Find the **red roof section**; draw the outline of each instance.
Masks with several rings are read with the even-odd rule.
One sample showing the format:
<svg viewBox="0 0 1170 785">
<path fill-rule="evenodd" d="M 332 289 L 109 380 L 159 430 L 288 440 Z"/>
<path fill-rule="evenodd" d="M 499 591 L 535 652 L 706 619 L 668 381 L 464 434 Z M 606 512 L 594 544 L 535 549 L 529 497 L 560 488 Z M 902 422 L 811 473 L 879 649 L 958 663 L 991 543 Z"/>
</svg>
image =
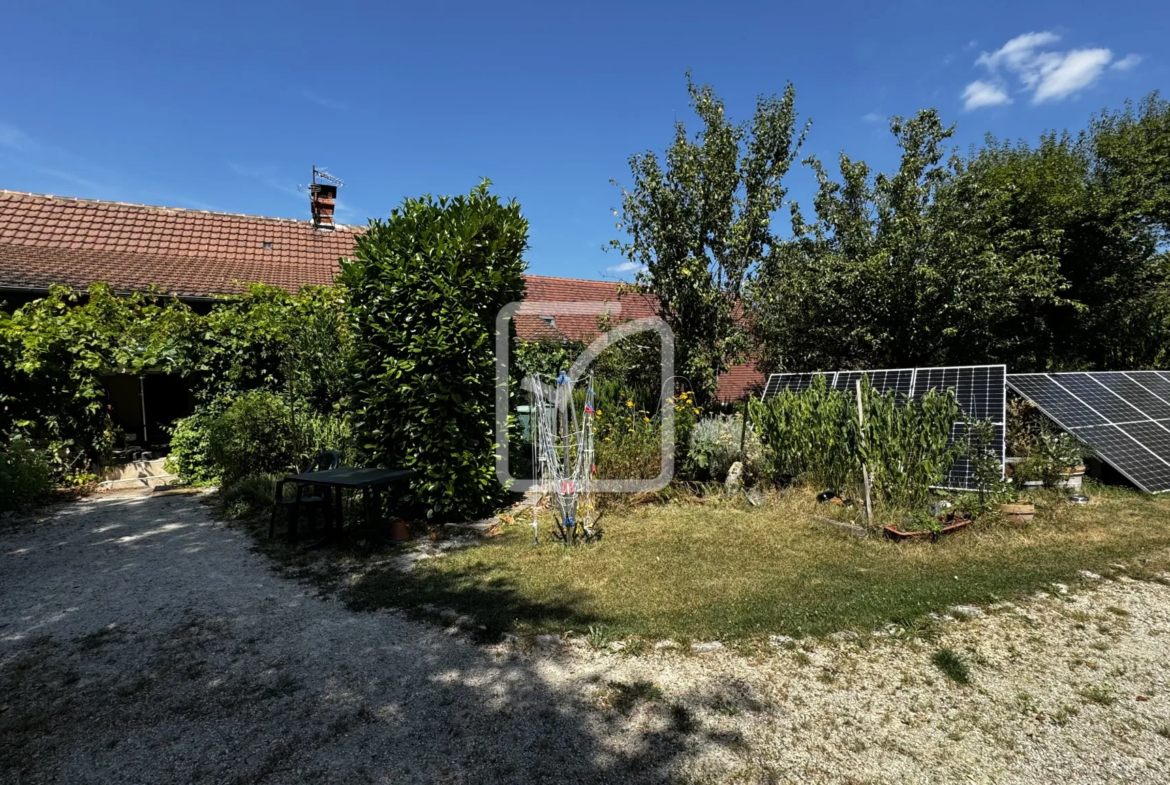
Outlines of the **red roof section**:
<svg viewBox="0 0 1170 785">
<path fill-rule="evenodd" d="M 307 221 L 91 200 L 0 190 L 0 289 L 46 290 L 51 283 L 81 288 L 101 280 L 121 291 L 143 290 L 153 285 L 178 296 L 193 297 L 239 293 L 249 283 L 260 282 L 294 291 L 305 285 L 331 285 L 339 271 L 338 261 L 352 252 L 355 238 L 365 227 L 338 225 L 334 230 L 319 230 Z M 527 340 L 577 340 L 587 343 L 599 333 L 598 316 L 606 312 L 616 322 L 656 315 L 655 298 L 614 282 L 527 275 L 527 298 L 516 318 L 517 335 Z M 733 369 L 720 379 L 719 397 L 726 400 L 740 399 L 764 378 L 750 363 Z M 597 313 L 571 314 L 551 303 L 598 303 Z"/>
<path fill-rule="evenodd" d="M 599 318 L 607 313 L 613 322 L 623 321 L 657 315 L 657 310 L 654 298 L 616 282 L 526 275 L 526 297 L 517 317 L 518 336 L 530 340 L 537 339 L 524 334 L 524 325 L 534 323 L 524 316 L 550 317 L 555 322 L 555 329 L 569 339 L 587 343 L 600 333 Z M 597 313 L 580 314 L 566 313 L 564 308 L 558 308 L 554 303 L 597 303 Z M 548 324 L 543 320 L 536 320 L 543 324 Z"/>
<path fill-rule="evenodd" d="M 332 230 L 316 230 L 311 222 L 31 194 L 0 190 L 0 288 L 42 289 L 52 282 L 82 288 L 94 281 L 105 281 L 118 290 L 142 289 L 154 285 L 179 296 L 202 296 L 240 292 L 246 283 L 261 282 L 294 290 L 305 284 L 330 285 L 339 269 L 338 259 L 351 253 L 357 227 L 339 226 Z"/>
</svg>

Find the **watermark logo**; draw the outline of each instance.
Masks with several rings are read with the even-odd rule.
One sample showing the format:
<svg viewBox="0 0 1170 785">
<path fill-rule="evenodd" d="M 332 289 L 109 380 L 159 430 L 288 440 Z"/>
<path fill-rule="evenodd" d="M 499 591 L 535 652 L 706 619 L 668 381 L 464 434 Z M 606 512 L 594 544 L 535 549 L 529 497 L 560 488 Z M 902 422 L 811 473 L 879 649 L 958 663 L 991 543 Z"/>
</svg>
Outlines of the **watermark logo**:
<svg viewBox="0 0 1170 785">
<path fill-rule="evenodd" d="M 618 323 L 612 329 L 603 332 L 586 347 L 567 369 L 567 375 L 575 383 L 585 378 L 590 367 L 606 348 L 634 335 L 642 333 L 654 333 L 659 337 L 660 353 L 660 473 L 654 478 L 611 478 L 594 480 L 591 484 L 593 491 L 601 493 L 631 493 L 656 491 L 666 487 L 674 477 L 674 407 L 667 403 L 674 380 L 674 334 L 666 322 L 656 315 Z M 514 491 L 525 492 L 538 484 L 538 479 L 513 477 L 509 465 L 509 416 L 511 412 L 510 381 L 512 377 L 509 322 L 520 316 L 554 320 L 559 316 L 608 316 L 614 320 L 620 315 L 621 305 L 616 302 L 527 301 L 509 303 L 498 312 L 496 320 L 496 442 L 498 446 L 496 470 L 498 482 Z"/>
</svg>

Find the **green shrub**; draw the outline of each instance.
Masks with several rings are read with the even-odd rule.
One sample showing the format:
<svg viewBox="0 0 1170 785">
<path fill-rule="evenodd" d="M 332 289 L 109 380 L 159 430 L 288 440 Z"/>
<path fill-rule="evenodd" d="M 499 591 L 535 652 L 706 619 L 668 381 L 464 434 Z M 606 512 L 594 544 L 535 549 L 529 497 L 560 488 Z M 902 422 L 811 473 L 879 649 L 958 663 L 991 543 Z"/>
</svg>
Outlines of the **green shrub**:
<svg viewBox="0 0 1170 785">
<path fill-rule="evenodd" d="M 239 397 L 219 416 L 212 420 L 207 431 L 209 454 L 223 484 L 228 485 L 249 474 L 286 472 L 295 467 L 296 451 L 291 410 L 279 396 L 263 390 L 255 390 Z"/>
<path fill-rule="evenodd" d="M 276 483 L 280 476 L 271 474 L 249 474 L 238 479 L 222 488 L 219 494 L 219 503 L 226 516 L 230 518 L 240 518 L 256 516 L 270 510 L 273 504 Z"/>
<path fill-rule="evenodd" d="M 661 474 L 660 418 L 651 415 L 649 410 L 637 408 L 633 398 L 628 398 L 623 404 L 612 403 L 606 408 L 598 406 L 594 433 L 595 462 L 598 478 L 610 480 L 637 479 L 653 479 Z"/>
<path fill-rule="evenodd" d="M 106 284 L 94 283 L 84 295 L 60 286 L 52 286 L 47 297 L 28 303 L 9 316 L 0 314 L 0 429 L 43 447 L 56 478 L 89 473 L 108 459 L 114 445 L 115 430 L 107 410 L 101 376 L 110 373 L 140 373 L 147 369 L 172 369 L 194 317 L 187 306 L 174 299 L 148 294 L 114 295 Z"/>
<path fill-rule="evenodd" d="M 177 475 L 183 482 L 194 485 L 199 485 L 217 482 L 219 478 L 218 470 L 212 458 L 209 437 L 210 426 L 215 416 L 204 407 L 200 407 L 193 415 L 175 421 L 170 437 L 170 450 L 166 460 L 166 469 L 169 473 Z"/>
<path fill-rule="evenodd" d="M 375 220 L 357 240 L 353 258 L 342 261 L 342 279 L 348 291 L 353 330 L 353 424 L 365 462 L 415 470 L 408 501 L 419 513 L 444 519 L 475 517 L 489 511 L 504 498 L 495 474 L 494 406 L 495 402 L 494 322 L 500 308 L 523 298 L 527 223 L 515 201 L 505 204 L 488 193 L 486 181 L 466 196 L 408 199 L 385 221 Z"/>
<path fill-rule="evenodd" d="M 780 482 L 802 478 L 822 487 L 842 489 L 856 476 L 860 466 L 860 434 L 856 418 L 856 408 L 851 396 L 829 389 L 823 377 L 817 377 L 811 387 L 801 392 L 786 391 L 764 402 L 752 401 L 751 420 L 757 427 L 769 454 L 774 476 Z"/>
<path fill-rule="evenodd" d="M 0 445 L 0 512 L 10 511 L 24 508 L 37 503 L 47 497 L 52 487 L 51 470 L 49 462 L 44 454 L 34 450 L 23 440 L 15 439 L 6 445 Z"/>
<path fill-rule="evenodd" d="M 785 392 L 765 402 L 752 402 L 752 422 L 757 423 L 775 476 L 782 481 L 800 477 L 821 486 L 841 490 L 859 481 L 862 462 L 867 466 L 876 499 L 909 506 L 923 501 L 930 487 L 941 483 L 965 448 L 960 442 L 949 442 L 953 424 L 966 419 L 952 393 L 931 392 L 910 401 L 892 391 L 881 395 L 864 383 L 861 396 L 865 413 L 864 437 L 858 424 L 856 395 L 828 389 L 822 376 L 817 378 L 812 386 L 801 392 Z"/>
<path fill-rule="evenodd" d="M 718 415 L 699 420 L 693 428 L 686 468 L 693 479 L 701 481 L 724 481 L 733 463 L 743 460 L 745 475 L 749 478 L 756 476 L 764 466 L 764 449 L 754 427 L 749 423 L 745 434 L 742 415 Z M 744 437 L 744 456 L 740 453 L 741 436 Z"/>
<path fill-rule="evenodd" d="M 240 397 L 230 404 L 220 400 L 201 407 L 192 415 L 177 421 L 171 433 L 171 446 L 166 465 L 168 471 L 179 476 L 183 482 L 196 485 L 227 481 L 261 467 L 266 471 L 278 472 L 297 467 L 306 467 L 320 452 L 337 450 L 345 462 L 353 452 L 349 421 L 341 415 L 294 410 L 279 396 L 264 390 L 255 390 Z"/>
<path fill-rule="evenodd" d="M 296 452 L 295 464 L 299 467 L 307 467 L 323 452 L 333 450 L 338 452 L 343 463 L 349 462 L 354 452 L 351 429 L 348 418 L 338 414 L 322 414 L 314 412 L 294 412 L 293 429 Z"/>
<path fill-rule="evenodd" d="M 944 481 L 956 460 L 967 451 L 967 445 L 961 441 L 950 442 L 954 423 L 964 421 L 966 417 L 952 392 L 931 391 L 920 397 L 909 400 L 892 391 L 880 395 L 864 384 L 865 433 L 863 455 L 876 496 L 889 502 L 910 506 L 922 503 L 930 488 Z M 856 397 L 849 396 L 856 407 Z"/>
</svg>

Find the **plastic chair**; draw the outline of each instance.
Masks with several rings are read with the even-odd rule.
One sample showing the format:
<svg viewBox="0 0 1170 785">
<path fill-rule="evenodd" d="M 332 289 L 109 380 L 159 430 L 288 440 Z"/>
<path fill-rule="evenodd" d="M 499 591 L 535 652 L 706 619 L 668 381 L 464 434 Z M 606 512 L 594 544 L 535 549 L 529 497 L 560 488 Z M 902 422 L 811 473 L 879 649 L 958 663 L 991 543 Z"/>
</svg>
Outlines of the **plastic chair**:
<svg viewBox="0 0 1170 785">
<path fill-rule="evenodd" d="M 284 478 L 276 483 L 268 536 L 270 540 L 274 537 L 278 509 L 283 508 L 288 509 L 289 540 L 296 540 L 298 507 L 303 506 L 307 509 L 310 531 L 316 526 L 316 514 L 318 507 L 324 508 L 327 520 L 330 514 L 330 488 L 322 486 L 313 486 L 311 495 L 306 496 L 302 494 L 297 498 L 289 499 L 285 497 L 284 486 L 291 481 Z M 340 456 L 336 450 L 321 452 L 306 471 L 324 471 L 339 468 Z"/>
</svg>

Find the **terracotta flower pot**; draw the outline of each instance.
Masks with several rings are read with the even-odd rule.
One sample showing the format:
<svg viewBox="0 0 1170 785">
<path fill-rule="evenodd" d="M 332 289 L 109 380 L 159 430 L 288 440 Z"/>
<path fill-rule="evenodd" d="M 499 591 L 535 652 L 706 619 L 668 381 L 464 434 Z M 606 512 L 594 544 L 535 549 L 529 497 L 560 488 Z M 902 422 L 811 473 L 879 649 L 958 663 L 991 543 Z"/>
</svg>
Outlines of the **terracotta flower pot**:
<svg viewBox="0 0 1170 785">
<path fill-rule="evenodd" d="M 390 529 L 391 539 L 395 542 L 405 542 L 410 539 L 409 532 L 406 521 L 401 519 L 395 519 L 390 522 Z"/>
<path fill-rule="evenodd" d="M 925 536 L 934 539 L 942 535 L 949 534 L 965 527 L 973 521 L 970 517 L 957 517 L 949 514 L 946 519 L 946 523 L 940 531 L 936 532 L 926 529 L 918 531 L 905 532 L 893 525 L 887 525 L 884 529 L 885 536 L 899 542 L 908 539 Z"/>
<path fill-rule="evenodd" d="M 1027 523 L 1032 521 L 1035 513 L 1035 505 L 1030 503 L 1018 503 L 1016 504 L 1005 504 L 1001 505 L 1001 511 L 1008 521 L 1015 523 Z"/>
</svg>

